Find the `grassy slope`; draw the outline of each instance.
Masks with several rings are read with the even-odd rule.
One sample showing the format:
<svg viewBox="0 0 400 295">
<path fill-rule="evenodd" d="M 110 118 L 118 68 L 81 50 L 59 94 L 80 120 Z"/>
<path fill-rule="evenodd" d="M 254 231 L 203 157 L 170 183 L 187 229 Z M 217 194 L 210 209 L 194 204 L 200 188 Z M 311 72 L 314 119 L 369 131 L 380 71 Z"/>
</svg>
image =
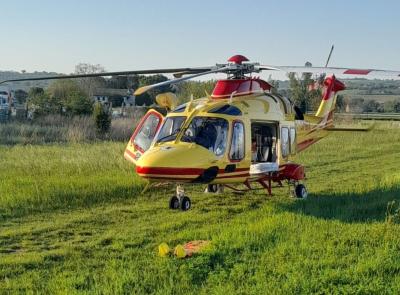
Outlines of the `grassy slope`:
<svg viewBox="0 0 400 295">
<path fill-rule="evenodd" d="M 400 200 L 400 129 L 390 129 L 380 126 L 371 133 L 335 133 L 300 156 L 298 160 L 306 164 L 308 171 L 308 187 L 312 194 L 307 201 L 298 201 L 288 198 L 286 189 L 276 190 L 274 198 L 267 198 L 259 192 L 241 196 L 229 193 L 219 196 L 202 194 L 199 187 L 190 189 L 194 209 L 186 213 L 165 209 L 170 191 L 165 187 L 140 196 L 143 183 L 135 177 L 132 169 L 122 158 L 124 144 L 110 143 L 89 145 L 0 147 L 0 289 L 12 291 L 34 290 L 43 293 L 87 292 L 92 293 L 150 293 L 169 294 L 189 293 L 311 293 L 371 293 L 400 292 L 400 224 L 385 222 L 386 205 L 390 200 Z M 213 247 L 209 251 L 186 260 L 156 257 L 157 244 L 165 241 L 172 246 L 194 239 L 211 239 Z"/>
</svg>

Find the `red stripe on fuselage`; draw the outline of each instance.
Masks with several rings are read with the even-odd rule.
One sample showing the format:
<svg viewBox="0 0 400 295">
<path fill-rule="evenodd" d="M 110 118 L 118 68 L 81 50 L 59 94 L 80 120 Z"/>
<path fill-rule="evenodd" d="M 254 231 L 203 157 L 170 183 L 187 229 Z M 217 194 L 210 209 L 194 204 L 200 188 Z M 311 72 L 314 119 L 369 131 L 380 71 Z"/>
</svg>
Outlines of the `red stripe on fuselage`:
<svg viewBox="0 0 400 295">
<path fill-rule="evenodd" d="M 130 156 L 135 159 L 137 158 L 135 154 L 129 150 L 127 149 L 124 151 Z"/>
<path fill-rule="evenodd" d="M 143 167 L 137 166 L 136 169 L 137 173 L 142 177 L 152 179 L 161 179 L 168 180 L 166 179 L 175 180 L 183 180 L 190 181 L 195 179 L 201 175 L 206 169 L 196 168 L 183 168 L 161 167 Z M 218 169 L 217 179 L 226 178 L 241 178 L 249 176 L 249 168 L 238 168 L 231 172 L 227 172 L 223 169 Z M 179 176 L 189 176 L 189 178 L 184 178 Z M 239 172 L 243 173 L 235 174 Z"/>
<path fill-rule="evenodd" d="M 141 177 L 148 179 L 152 179 L 167 180 L 177 180 L 188 181 L 186 182 L 192 181 L 197 178 L 197 176 L 191 177 L 192 178 L 176 177 L 168 175 L 162 176 L 156 176 L 142 175 Z"/>
<path fill-rule="evenodd" d="M 219 169 L 218 174 L 234 173 L 239 172 L 245 171 L 249 171 L 249 168 L 239 168 L 235 169 L 236 170 L 230 172 L 226 172 L 225 169 Z"/>
</svg>

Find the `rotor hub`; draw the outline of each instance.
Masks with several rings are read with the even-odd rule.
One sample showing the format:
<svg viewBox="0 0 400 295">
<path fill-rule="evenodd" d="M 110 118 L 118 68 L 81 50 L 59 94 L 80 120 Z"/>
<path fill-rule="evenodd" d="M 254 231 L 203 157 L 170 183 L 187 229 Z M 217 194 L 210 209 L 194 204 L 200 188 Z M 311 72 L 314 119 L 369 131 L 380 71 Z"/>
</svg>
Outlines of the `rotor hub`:
<svg viewBox="0 0 400 295">
<path fill-rule="evenodd" d="M 228 60 L 228 62 L 236 64 L 242 64 L 244 62 L 249 61 L 249 59 L 242 55 L 235 55 L 231 57 Z"/>
</svg>

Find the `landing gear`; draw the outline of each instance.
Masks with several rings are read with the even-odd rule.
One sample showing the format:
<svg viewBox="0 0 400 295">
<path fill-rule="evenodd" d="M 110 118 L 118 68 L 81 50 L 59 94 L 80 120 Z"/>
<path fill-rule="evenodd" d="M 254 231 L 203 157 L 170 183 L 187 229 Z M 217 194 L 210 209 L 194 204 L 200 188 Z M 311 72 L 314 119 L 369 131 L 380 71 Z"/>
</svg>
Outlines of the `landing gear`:
<svg viewBox="0 0 400 295">
<path fill-rule="evenodd" d="M 305 185 L 301 184 L 297 184 L 295 187 L 295 196 L 300 199 L 306 199 L 308 195 L 307 189 L 306 189 Z"/>
<path fill-rule="evenodd" d="M 174 196 L 173 195 L 170 199 L 169 204 L 169 208 L 172 209 L 178 209 L 180 204 L 178 197 Z"/>
<path fill-rule="evenodd" d="M 188 210 L 191 208 L 191 202 L 190 198 L 184 195 L 184 190 L 183 186 L 179 185 L 178 185 L 176 189 L 176 195 L 171 197 L 169 203 L 169 208 L 174 210 L 179 208 L 183 211 L 187 211 Z"/>
<path fill-rule="evenodd" d="M 220 184 L 208 184 L 205 190 L 205 193 L 223 193 L 224 189 L 224 186 Z"/>
<path fill-rule="evenodd" d="M 186 211 L 190 209 L 191 207 L 191 201 L 189 197 L 185 196 L 181 199 L 180 205 L 181 203 L 181 209 L 182 211 Z"/>
</svg>

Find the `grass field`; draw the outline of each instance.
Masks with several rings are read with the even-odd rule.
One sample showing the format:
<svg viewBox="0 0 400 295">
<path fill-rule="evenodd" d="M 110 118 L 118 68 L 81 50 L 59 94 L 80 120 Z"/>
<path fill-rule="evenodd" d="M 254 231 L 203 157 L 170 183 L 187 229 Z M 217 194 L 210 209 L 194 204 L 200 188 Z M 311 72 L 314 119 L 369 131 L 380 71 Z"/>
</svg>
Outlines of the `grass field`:
<svg viewBox="0 0 400 295">
<path fill-rule="evenodd" d="M 374 131 L 368 133 L 336 132 L 299 156 L 298 161 L 306 164 L 310 197 L 306 200 L 296 200 L 288 197 L 286 188 L 275 190 L 275 197 L 269 198 L 260 192 L 238 195 L 227 192 L 222 195 L 203 194 L 200 187 L 186 188 L 193 201 L 193 209 L 187 212 L 167 210 L 167 202 L 172 192 L 172 188 L 159 188 L 141 195 L 144 184 L 134 173 L 133 169 L 122 157 L 125 144 L 112 142 L 87 144 L 0 146 L 0 293 L 25 293 L 66 294 L 83 293 L 106 294 L 187 294 L 298 294 L 303 293 L 400 294 L 400 217 L 398 211 L 400 199 L 400 125 L 378 124 Z M 212 241 L 210 249 L 189 259 L 161 258 L 157 256 L 157 245 L 164 241 L 172 246 L 195 239 L 206 239 Z"/>
</svg>

